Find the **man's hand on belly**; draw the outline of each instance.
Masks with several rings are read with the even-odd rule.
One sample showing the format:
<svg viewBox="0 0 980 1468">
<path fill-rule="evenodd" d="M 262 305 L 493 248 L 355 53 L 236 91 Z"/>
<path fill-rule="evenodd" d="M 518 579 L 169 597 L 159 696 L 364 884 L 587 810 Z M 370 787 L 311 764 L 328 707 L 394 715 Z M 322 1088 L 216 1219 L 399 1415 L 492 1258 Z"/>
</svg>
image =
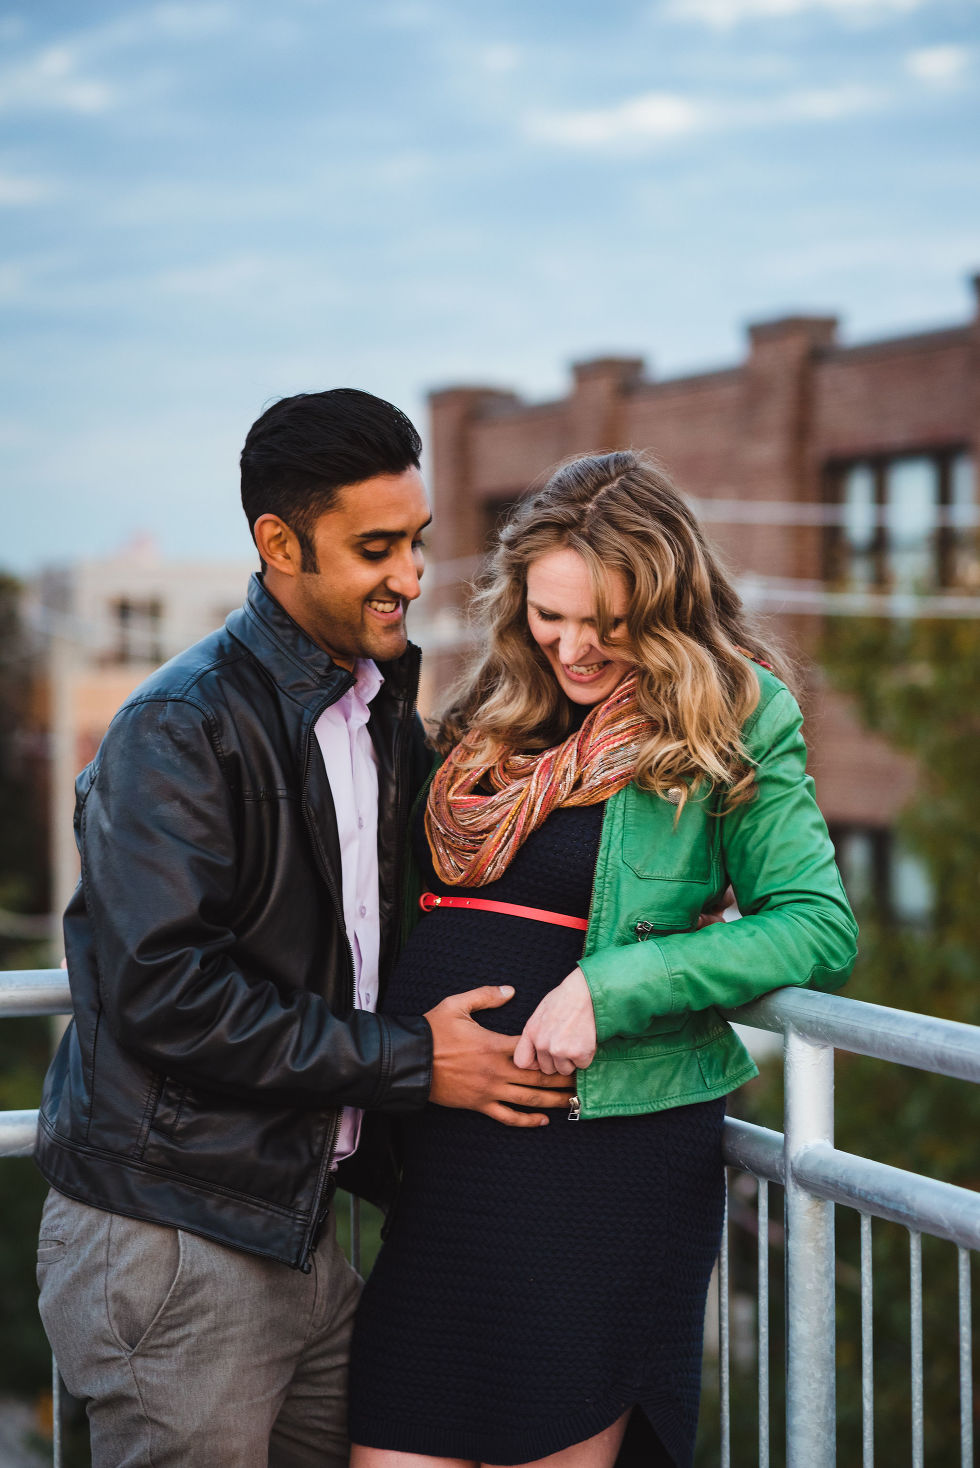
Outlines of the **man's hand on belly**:
<svg viewBox="0 0 980 1468">
<path fill-rule="evenodd" d="M 448 997 L 424 1015 L 433 1033 L 433 1074 L 429 1100 L 439 1105 L 480 1112 L 507 1125 L 529 1127 L 547 1124 L 548 1116 L 541 1112 L 517 1111 L 515 1107 L 567 1107 L 571 1091 L 564 1075 L 545 1075 L 535 1069 L 519 1069 L 512 1060 L 519 1036 L 500 1036 L 484 1028 L 472 1018 L 472 1012 L 507 1004 L 515 992 L 511 986 L 488 986 Z"/>
</svg>

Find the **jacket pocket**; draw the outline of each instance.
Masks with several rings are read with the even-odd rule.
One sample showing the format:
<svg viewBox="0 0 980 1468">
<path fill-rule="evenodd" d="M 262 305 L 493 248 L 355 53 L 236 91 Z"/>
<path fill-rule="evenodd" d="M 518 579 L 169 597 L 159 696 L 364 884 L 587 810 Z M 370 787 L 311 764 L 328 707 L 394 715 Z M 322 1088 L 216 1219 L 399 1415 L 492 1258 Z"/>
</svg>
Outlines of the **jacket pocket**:
<svg viewBox="0 0 980 1468">
<path fill-rule="evenodd" d="M 708 815 L 701 801 L 688 801 L 678 818 L 675 806 L 658 795 L 630 784 L 625 791 L 623 823 L 623 861 L 640 878 L 682 883 L 708 884 L 711 876 L 711 832 L 708 827 Z"/>
<path fill-rule="evenodd" d="M 152 1130 L 171 1137 L 176 1136 L 188 1087 L 186 1083 L 179 1082 L 170 1077 L 164 1077 L 150 1123 Z"/>
<path fill-rule="evenodd" d="M 169 1126 L 150 1125 L 142 1160 L 149 1167 L 205 1185 L 211 1192 L 225 1191 L 286 1209 L 304 1211 L 312 1205 L 324 1151 L 332 1134 L 336 1111 L 316 1112 L 269 1104 L 261 1107 L 245 1099 L 211 1093 L 191 1084 L 181 1088 L 169 1080 L 159 1094 Z"/>
</svg>

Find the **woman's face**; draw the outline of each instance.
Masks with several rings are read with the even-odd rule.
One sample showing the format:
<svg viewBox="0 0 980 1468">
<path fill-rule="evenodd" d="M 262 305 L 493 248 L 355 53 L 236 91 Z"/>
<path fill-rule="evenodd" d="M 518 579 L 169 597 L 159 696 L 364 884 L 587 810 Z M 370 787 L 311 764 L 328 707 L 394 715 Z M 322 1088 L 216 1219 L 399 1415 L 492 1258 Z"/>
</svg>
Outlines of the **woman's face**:
<svg viewBox="0 0 980 1468">
<path fill-rule="evenodd" d="M 545 553 L 527 568 L 527 614 L 530 633 L 543 651 L 560 686 L 570 700 L 583 706 L 598 703 L 609 695 L 632 665 L 623 646 L 605 646 L 598 641 L 595 599 L 588 566 L 577 552 L 567 547 Z M 622 573 L 610 572 L 608 583 L 609 607 L 614 620 L 614 631 L 621 630 L 625 638 L 628 592 Z"/>
</svg>

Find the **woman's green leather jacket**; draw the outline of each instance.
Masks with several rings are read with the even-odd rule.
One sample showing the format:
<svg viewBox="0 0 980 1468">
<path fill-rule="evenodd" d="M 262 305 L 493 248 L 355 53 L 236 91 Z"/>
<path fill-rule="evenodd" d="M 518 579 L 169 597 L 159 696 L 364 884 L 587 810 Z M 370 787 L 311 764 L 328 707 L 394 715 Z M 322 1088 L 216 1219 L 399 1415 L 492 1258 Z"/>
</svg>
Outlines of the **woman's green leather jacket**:
<svg viewBox="0 0 980 1468">
<path fill-rule="evenodd" d="M 788 689 L 771 673 L 756 666 L 761 699 L 742 730 L 743 745 L 756 766 L 756 789 L 752 799 L 723 814 L 723 791 L 688 800 L 679 814 L 669 801 L 631 785 L 610 799 L 605 810 L 582 967 L 592 994 L 599 1044 L 592 1066 L 576 1075 L 576 1089 L 582 1119 L 652 1111 L 722 1096 L 757 1073 L 753 1061 L 718 1009 L 736 1007 L 777 987 L 796 984 L 834 990 L 845 982 L 855 961 L 857 929 L 835 863 L 833 849 L 808 776 L 800 710 Z M 742 919 L 697 929 L 699 915 L 732 884 Z"/>
<path fill-rule="evenodd" d="M 724 791 L 688 800 L 680 812 L 668 800 L 630 785 L 606 802 L 584 951 L 580 964 L 592 994 L 599 1044 L 592 1066 L 576 1074 L 577 1108 L 581 1119 L 648 1112 L 722 1096 L 758 1073 L 754 1062 L 719 1010 L 739 1006 L 773 989 L 793 984 L 834 990 L 845 982 L 856 958 L 856 926 L 835 863 L 833 847 L 807 775 L 801 713 L 791 693 L 775 675 L 753 664 L 760 686 L 760 701 L 742 729 L 743 746 L 757 767 L 753 798 L 723 814 Z M 697 926 L 701 913 L 714 905 L 731 884 L 742 916 L 738 921 Z M 406 901 L 408 927 L 418 916 L 419 875 L 411 864 Z"/>
</svg>

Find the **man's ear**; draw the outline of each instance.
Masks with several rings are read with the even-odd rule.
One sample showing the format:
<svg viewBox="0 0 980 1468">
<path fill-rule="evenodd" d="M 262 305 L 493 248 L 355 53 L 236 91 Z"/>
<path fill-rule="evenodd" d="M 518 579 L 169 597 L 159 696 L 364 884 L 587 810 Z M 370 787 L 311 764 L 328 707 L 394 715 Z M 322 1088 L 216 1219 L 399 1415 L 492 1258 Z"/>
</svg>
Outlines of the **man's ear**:
<svg viewBox="0 0 980 1468">
<path fill-rule="evenodd" d="M 290 577 L 296 576 L 301 571 L 302 555 L 299 539 L 283 520 L 270 512 L 257 517 L 253 527 L 253 533 L 258 553 L 267 567 Z"/>
</svg>

